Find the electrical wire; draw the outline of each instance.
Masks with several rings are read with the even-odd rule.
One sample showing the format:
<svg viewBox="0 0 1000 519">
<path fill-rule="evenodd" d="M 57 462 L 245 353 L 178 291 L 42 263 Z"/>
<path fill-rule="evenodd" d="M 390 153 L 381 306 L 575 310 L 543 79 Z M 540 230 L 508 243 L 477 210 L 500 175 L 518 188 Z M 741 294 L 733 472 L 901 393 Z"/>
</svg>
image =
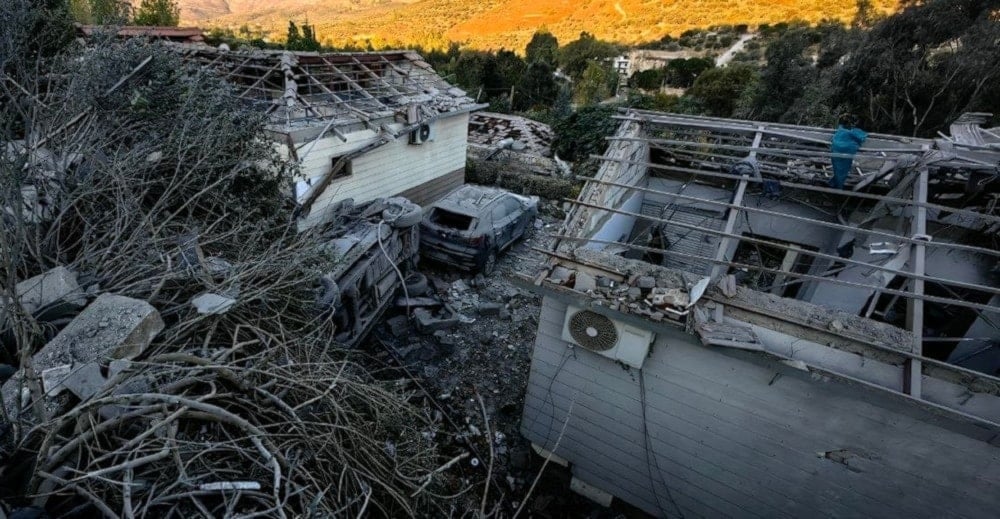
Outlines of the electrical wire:
<svg viewBox="0 0 1000 519">
<path fill-rule="evenodd" d="M 661 483 L 666 491 L 668 500 L 676 511 L 679 518 L 683 519 L 684 515 L 676 502 L 659 466 L 658 460 L 653 452 L 648 427 L 648 422 L 646 412 L 646 395 L 643 370 L 639 369 L 639 377 L 640 399 L 642 415 L 642 424 L 645 443 L 645 451 L 647 466 L 647 471 L 650 482 L 651 488 L 659 510 L 664 517 L 669 517 L 661 503 L 656 483 L 653 478 L 652 469 L 654 464 Z"/>
<path fill-rule="evenodd" d="M 384 246 L 381 235 L 381 227 L 385 221 L 383 219 L 379 221 L 376 232 L 378 244 L 383 254 L 398 275 L 404 294 L 406 302 L 406 307 L 405 314 L 408 320 L 410 317 L 410 298 L 402 272 L 388 254 Z"/>
<path fill-rule="evenodd" d="M 546 447 L 549 441 L 554 423 L 554 416 L 556 411 L 554 401 L 552 397 L 552 389 L 556 380 L 566 364 L 567 360 L 571 357 L 575 357 L 575 352 L 573 346 L 567 346 L 562 355 L 560 362 L 547 387 L 545 396 L 542 402 L 542 408 L 548 403 L 551 410 L 549 423 L 546 430 L 545 443 Z M 538 418 L 537 414 L 532 417 L 531 426 L 537 424 Z"/>
</svg>

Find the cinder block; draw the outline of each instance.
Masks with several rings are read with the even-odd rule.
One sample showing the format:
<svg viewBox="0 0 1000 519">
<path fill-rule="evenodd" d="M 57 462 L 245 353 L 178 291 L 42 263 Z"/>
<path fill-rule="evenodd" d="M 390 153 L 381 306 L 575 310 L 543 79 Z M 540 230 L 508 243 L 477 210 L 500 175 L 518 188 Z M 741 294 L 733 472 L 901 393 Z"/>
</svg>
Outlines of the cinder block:
<svg viewBox="0 0 1000 519">
<path fill-rule="evenodd" d="M 35 369 L 39 371 L 58 365 L 108 361 L 123 358 L 131 358 L 142 352 L 163 328 L 164 324 L 157 310 L 147 302 L 118 295 L 102 294 L 34 356 Z"/>
</svg>

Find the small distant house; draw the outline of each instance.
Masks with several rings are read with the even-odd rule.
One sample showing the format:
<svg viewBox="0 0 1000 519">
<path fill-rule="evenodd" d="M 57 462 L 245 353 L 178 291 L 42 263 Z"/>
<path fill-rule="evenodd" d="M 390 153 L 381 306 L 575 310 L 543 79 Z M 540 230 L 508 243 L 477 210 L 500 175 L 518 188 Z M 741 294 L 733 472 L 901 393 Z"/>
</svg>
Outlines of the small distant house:
<svg viewBox="0 0 1000 519">
<path fill-rule="evenodd" d="M 169 27 L 147 26 L 122 26 L 115 29 L 119 38 L 145 37 L 179 43 L 199 43 L 204 41 L 204 35 L 202 29 L 195 27 Z M 89 38 L 100 32 L 112 30 L 110 26 L 96 25 L 85 25 L 77 24 L 78 35 Z"/>
<path fill-rule="evenodd" d="M 185 60 L 214 69 L 235 86 L 235 94 L 270 115 L 269 130 L 281 154 L 302 166 L 294 195 L 300 207 L 302 228 L 323 222 L 332 208 L 348 198 L 359 204 L 376 198 L 400 195 L 420 204 L 430 203 L 464 182 L 469 113 L 487 106 L 475 103 L 464 91 L 447 83 L 416 52 L 402 51 L 363 53 L 326 53 L 278 51 L 233 51 L 203 46 L 180 45 L 176 47 Z"/>
</svg>

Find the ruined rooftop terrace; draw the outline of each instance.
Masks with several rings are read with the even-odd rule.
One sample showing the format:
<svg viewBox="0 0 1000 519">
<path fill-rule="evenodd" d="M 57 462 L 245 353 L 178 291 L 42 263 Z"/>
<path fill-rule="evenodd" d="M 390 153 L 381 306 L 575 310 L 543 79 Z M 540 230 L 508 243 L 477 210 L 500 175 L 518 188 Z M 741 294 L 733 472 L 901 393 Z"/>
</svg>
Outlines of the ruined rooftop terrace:
<svg viewBox="0 0 1000 519">
<path fill-rule="evenodd" d="M 967 114 L 953 126 L 952 135 L 929 139 L 872 134 L 859 153 L 844 191 L 829 188 L 831 129 L 688 116 L 633 110 L 624 113 L 597 175 L 590 179 L 566 219 L 545 271 L 532 276 L 537 291 L 645 329 L 682 328 L 708 347 L 751 351 L 796 363 L 805 369 L 870 386 L 937 409 L 1000 428 L 1000 333 L 994 324 L 1000 311 L 1000 293 L 996 178 L 1000 170 L 1000 151 L 994 130 L 981 128 L 983 114 Z"/>
<path fill-rule="evenodd" d="M 391 51 L 356 53 L 297 52 L 268 50 L 232 50 L 201 45 L 171 44 L 184 60 L 214 70 L 234 86 L 237 97 L 252 103 L 271 116 L 271 131 L 293 135 L 297 142 L 328 131 L 342 135 L 341 129 L 348 126 L 383 131 L 382 126 L 396 122 L 410 124 L 429 121 L 445 115 L 470 111 L 481 107 L 462 90 L 445 82 L 422 57 L 411 51 Z"/>
</svg>

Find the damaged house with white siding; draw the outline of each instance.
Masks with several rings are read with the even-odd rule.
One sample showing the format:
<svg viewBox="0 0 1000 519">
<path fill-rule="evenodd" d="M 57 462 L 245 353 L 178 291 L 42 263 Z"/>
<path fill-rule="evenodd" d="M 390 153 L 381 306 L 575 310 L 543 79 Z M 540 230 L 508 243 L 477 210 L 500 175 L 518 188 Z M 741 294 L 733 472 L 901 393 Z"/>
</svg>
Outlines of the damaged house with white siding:
<svg viewBox="0 0 1000 519">
<path fill-rule="evenodd" d="M 657 516 L 710 517 L 892 517 L 993 516 L 1000 507 L 1000 252 L 997 178 L 1000 173 L 1000 131 L 980 127 L 989 116 L 968 113 L 952 126 L 950 135 L 927 139 L 871 134 L 857 155 L 844 190 L 829 188 L 832 129 L 633 111 L 623 112 L 600 169 L 575 202 L 542 271 L 523 275 L 522 283 L 544 296 L 520 429 L 540 454 L 571 469 L 573 489 L 607 505 L 617 499 Z"/>
<path fill-rule="evenodd" d="M 295 195 L 302 217 L 302 228 L 325 221 L 337 203 L 351 198 L 356 205 L 381 197 L 403 196 L 419 204 L 430 203 L 464 182 L 469 113 L 486 106 L 475 103 L 465 92 L 447 83 L 417 54 L 408 50 L 364 53 L 331 53 L 219 49 L 202 45 L 178 45 L 174 47 L 188 61 L 213 69 L 234 86 L 235 94 L 270 114 L 269 131 L 283 156 L 300 164 L 302 177 L 297 182 Z"/>
</svg>

